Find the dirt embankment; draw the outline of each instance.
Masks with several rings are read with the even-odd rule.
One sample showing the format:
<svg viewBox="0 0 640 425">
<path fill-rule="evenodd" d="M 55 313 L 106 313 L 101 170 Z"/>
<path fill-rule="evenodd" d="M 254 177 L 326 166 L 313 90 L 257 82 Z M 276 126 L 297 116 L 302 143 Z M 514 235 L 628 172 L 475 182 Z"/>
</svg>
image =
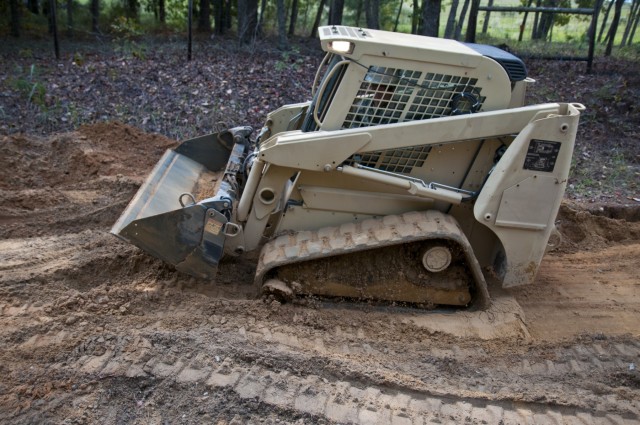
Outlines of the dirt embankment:
<svg viewBox="0 0 640 425">
<path fill-rule="evenodd" d="M 253 299 L 253 263 L 241 260 L 224 262 L 218 284 L 198 281 L 176 271 L 107 233 L 158 158 L 174 142 L 119 124 L 98 124 L 46 139 L 16 135 L 0 138 L 0 322 L 0 423 L 414 423 L 637 423 L 640 419 L 640 377 L 636 368 L 640 361 L 640 279 L 636 276 L 640 248 L 639 209 L 564 204 L 557 222 L 565 242 L 545 258 L 535 285 L 510 291 L 522 308 L 522 332 L 484 336 L 439 332 L 425 325 L 432 313 L 365 306 L 331 305 L 285 305 Z M 465 315 L 439 312 L 452 323 L 466 320 Z"/>
</svg>

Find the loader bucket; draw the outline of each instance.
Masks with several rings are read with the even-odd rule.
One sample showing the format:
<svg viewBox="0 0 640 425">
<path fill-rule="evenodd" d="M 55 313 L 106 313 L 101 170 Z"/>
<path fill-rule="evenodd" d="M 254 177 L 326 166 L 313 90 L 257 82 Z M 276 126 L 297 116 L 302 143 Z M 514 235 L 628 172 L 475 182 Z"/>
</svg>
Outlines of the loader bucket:
<svg viewBox="0 0 640 425">
<path fill-rule="evenodd" d="M 224 227 L 228 220 L 220 205 L 231 206 L 233 195 L 223 177 L 230 169 L 237 170 L 245 150 L 245 139 L 249 132 L 239 133 L 234 129 L 188 140 L 163 155 L 111 230 L 113 234 L 137 246 L 152 255 L 174 265 L 177 269 L 199 277 L 213 277 L 223 253 L 224 241 Z"/>
</svg>

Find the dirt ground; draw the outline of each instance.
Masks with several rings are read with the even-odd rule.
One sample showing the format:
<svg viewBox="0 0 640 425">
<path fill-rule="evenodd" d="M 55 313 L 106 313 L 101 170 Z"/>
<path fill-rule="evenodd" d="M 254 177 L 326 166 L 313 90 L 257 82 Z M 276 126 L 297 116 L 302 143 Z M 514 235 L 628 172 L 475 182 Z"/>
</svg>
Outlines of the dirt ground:
<svg viewBox="0 0 640 425">
<path fill-rule="evenodd" d="M 256 423 L 384 423 L 401 424 L 456 423 L 615 424 L 640 422 L 640 279 L 637 271 L 640 255 L 640 208 L 565 203 L 557 220 L 564 242 L 544 259 L 535 285 L 506 292 L 493 290 L 497 307 L 485 313 L 434 311 L 327 303 L 286 304 L 254 298 L 252 263 L 240 260 L 225 262 L 218 283 L 203 282 L 183 275 L 109 234 L 110 228 L 171 140 L 116 123 L 102 123 L 46 138 L 20 135 L 0 136 L 0 423 L 133 423 L 138 424 L 195 423 L 233 424 Z"/>
</svg>

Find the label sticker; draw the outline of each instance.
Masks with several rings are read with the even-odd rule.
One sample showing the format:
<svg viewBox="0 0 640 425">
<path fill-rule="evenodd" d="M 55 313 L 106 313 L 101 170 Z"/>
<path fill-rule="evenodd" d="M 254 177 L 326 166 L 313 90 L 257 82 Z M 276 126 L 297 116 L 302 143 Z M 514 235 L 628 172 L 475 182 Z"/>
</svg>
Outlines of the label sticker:
<svg viewBox="0 0 640 425">
<path fill-rule="evenodd" d="M 558 154 L 561 146 L 561 142 L 548 141 L 542 140 L 532 139 L 529 144 L 523 168 L 529 170 L 548 172 L 553 172 Z"/>
<path fill-rule="evenodd" d="M 211 219 L 206 222 L 205 227 L 205 232 L 210 233 L 217 236 L 220 232 L 223 225 L 223 223 L 217 221 L 212 219 Z"/>
</svg>

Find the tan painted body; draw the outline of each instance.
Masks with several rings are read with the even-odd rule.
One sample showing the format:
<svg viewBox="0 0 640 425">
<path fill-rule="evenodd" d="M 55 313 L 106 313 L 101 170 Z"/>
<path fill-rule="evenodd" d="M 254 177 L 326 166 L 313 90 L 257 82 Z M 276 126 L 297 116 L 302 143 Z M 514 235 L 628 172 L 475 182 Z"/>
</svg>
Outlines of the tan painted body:
<svg viewBox="0 0 640 425">
<path fill-rule="evenodd" d="M 468 238 L 481 265 L 495 267 L 505 286 L 515 286 L 532 282 L 554 226 L 554 221 L 566 184 L 581 105 L 567 104 L 548 104 L 523 107 L 524 87 L 530 80 L 515 83 L 513 89 L 505 72 L 499 64 L 459 43 L 447 40 L 436 40 L 413 36 L 366 30 L 371 35 L 365 42 L 357 37 L 344 37 L 341 26 L 336 36 L 329 27 L 319 29 L 324 50 L 330 50 L 329 42 L 337 40 L 353 40 L 355 46 L 349 58 L 359 61 L 349 63 L 318 130 L 307 132 L 291 128 L 291 120 L 299 113 L 308 109 L 311 103 L 284 106 L 268 116 L 266 134 L 271 136 L 260 144 L 258 158 L 266 164 L 250 171 L 261 176 L 254 194 L 244 191 L 241 203 L 251 196 L 252 210 L 246 218 L 243 245 L 246 250 L 255 249 L 274 235 L 292 231 L 312 230 L 392 214 L 433 209 L 448 213 L 455 217 Z M 397 123 L 342 129 L 345 119 L 370 66 L 382 66 L 421 72 L 438 72 L 456 76 L 470 76 L 483 83 L 482 92 L 487 97 L 478 113 L 402 122 L 402 116 Z M 389 177 L 366 172 L 361 175 L 344 163 L 355 154 L 416 148 L 429 147 L 429 151 L 421 165 L 412 167 L 410 172 Z M 530 139 L 558 142 L 561 147 L 552 172 L 523 169 Z M 475 202 L 454 202 L 464 196 L 454 190 L 435 190 L 433 196 L 412 192 L 409 181 L 400 179 L 402 175 L 479 193 Z M 499 162 L 494 163 L 495 152 L 501 145 L 507 148 Z M 401 113 L 405 115 L 411 104 L 411 96 Z M 269 193 L 269 204 L 265 203 L 261 194 Z"/>
<path fill-rule="evenodd" d="M 213 277 L 221 256 L 260 250 L 257 283 L 304 294 L 346 296 L 423 303 L 438 295 L 432 302 L 466 306 L 473 299 L 487 307 L 489 298 L 483 273 L 492 270 L 505 287 L 532 283 L 554 228 L 554 222 L 566 185 L 582 104 L 558 103 L 524 106 L 526 87 L 531 83 L 523 63 L 514 56 L 490 46 L 466 45 L 455 41 L 345 27 L 320 27 L 321 46 L 327 53 L 312 88 L 313 100 L 284 106 L 270 113 L 256 141 L 250 140 L 251 128 L 240 127 L 187 141 L 163 157 L 112 231 L 191 275 Z M 218 172 L 216 195 L 202 200 L 193 195 Z M 367 270 L 364 274 L 354 268 L 334 275 L 328 271 L 344 264 Z M 332 275 L 325 280 L 316 278 L 322 269 Z M 371 268 L 365 264 L 369 255 L 375 263 Z M 405 259 L 412 264 L 402 271 Z"/>
</svg>

